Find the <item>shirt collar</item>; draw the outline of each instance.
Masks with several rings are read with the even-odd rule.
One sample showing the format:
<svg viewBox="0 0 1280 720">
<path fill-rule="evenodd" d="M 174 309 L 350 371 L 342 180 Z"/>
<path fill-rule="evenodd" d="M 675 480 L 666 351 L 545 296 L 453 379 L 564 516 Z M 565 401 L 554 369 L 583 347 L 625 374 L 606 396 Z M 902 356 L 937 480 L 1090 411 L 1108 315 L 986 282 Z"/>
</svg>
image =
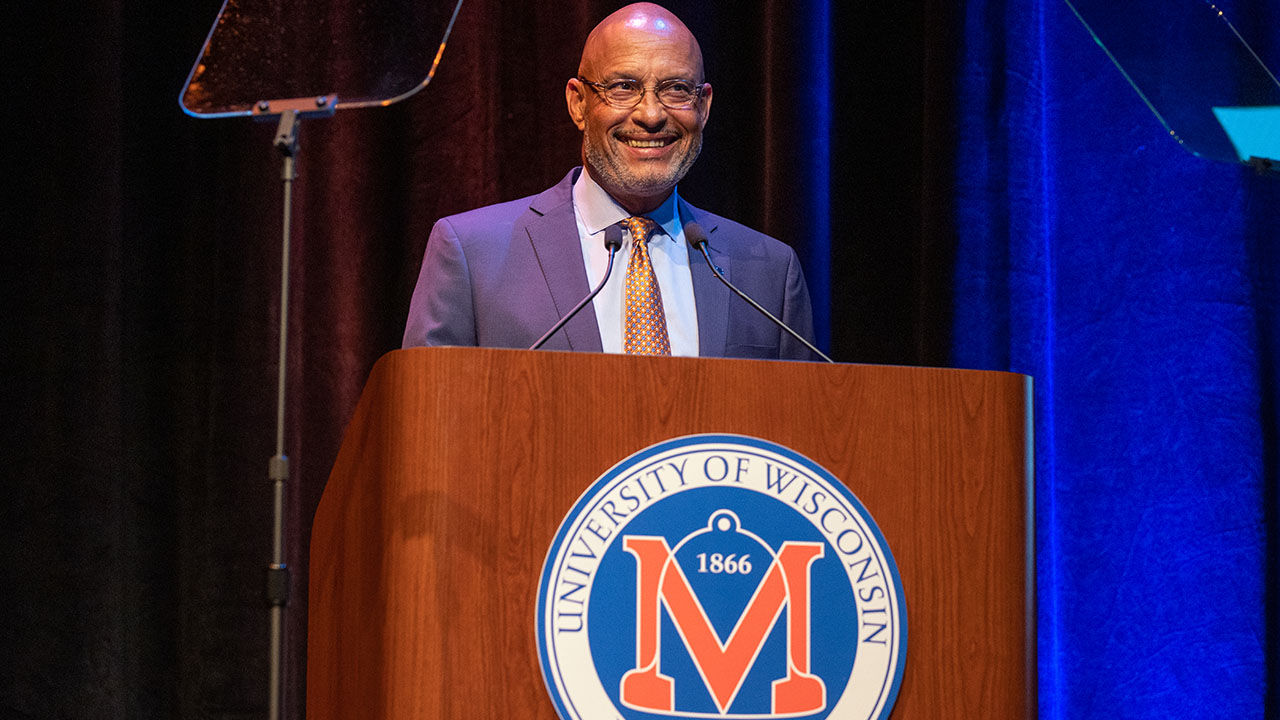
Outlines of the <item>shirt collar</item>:
<svg viewBox="0 0 1280 720">
<path fill-rule="evenodd" d="M 631 215 L 607 193 L 590 175 L 584 167 L 573 186 L 573 201 L 589 235 L 594 235 L 602 231 L 607 227 L 627 219 Z M 677 187 L 656 210 L 643 214 L 658 223 L 667 237 L 679 244 L 683 238 L 678 210 L 679 200 Z"/>
</svg>

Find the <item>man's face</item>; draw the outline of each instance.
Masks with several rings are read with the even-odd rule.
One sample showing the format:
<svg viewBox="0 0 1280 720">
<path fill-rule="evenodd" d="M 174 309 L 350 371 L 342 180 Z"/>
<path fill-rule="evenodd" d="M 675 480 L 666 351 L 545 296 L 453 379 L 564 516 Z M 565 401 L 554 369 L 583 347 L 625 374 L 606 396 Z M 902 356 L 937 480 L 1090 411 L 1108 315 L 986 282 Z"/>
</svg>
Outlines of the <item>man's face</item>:
<svg viewBox="0 0 1280 720">
<path fill-rule="evenodd" d="M 593 178 L 631 212 L 647 212 L 661 203 L 694 163 L 701 149 L 702 133 L 709 113 L 711 98 L 710 85 L 705 86 L 702 96 L 686 109 L 669 109 L 660 103 L 652 89 L 668 80 L 686 80 L 697 86 L 703 81 L 700 52 L 685 28 L 651 19 L 644 22 L 633 21 L 602 28 L 587 42 L 580 74 L 586 79 L 605 85 L 617 80 L 634 80 L 647 88 L 640 103 L 632 108 L 618 108 L 607 103 L 599 92 L 574 78 L 565 88 L 571 116 L 583 134 L 583 160 Z"/>
</svg>

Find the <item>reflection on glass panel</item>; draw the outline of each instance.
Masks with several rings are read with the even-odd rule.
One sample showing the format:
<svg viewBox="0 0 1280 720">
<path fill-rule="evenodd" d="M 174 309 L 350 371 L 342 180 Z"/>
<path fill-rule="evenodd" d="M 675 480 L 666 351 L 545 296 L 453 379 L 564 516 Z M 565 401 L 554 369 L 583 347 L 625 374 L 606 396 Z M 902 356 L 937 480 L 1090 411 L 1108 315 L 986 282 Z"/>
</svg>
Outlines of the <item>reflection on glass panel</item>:
<svg viewBox="0 0 1280 720">
<path fill-rule="evenodd" d="M 1173 137 L 1189 151 L 1203 157 L 1234 162 L 1252 154 L 1243 147 L 1248 138 L 1236 135 L 1242 129 L 1262 127 L 1254 121 L 1271 122 L 1267 112 L 1231 113 L 1230 108 L 1280 108 L 1280 83 L 1246 40 L 1248 29 L 1240 31 L 1219 7 L 1205 0 L 1128 0 L 1122 4 L 1107 0 L 1064 0 Z M 1230 118 L 1227 127 L 1235 126 L 1229 135 L 1219 117 Z"/>
<path fill-rule="evenodd" d="M 195 116 L 249 115 L 257 101 L 337 94 L 340 108 L 390 104 L 417 91 L 428 82 L 462 0 L 226 0 L 193 68 L 181 98 L 182 109 Z"/>
</svg>

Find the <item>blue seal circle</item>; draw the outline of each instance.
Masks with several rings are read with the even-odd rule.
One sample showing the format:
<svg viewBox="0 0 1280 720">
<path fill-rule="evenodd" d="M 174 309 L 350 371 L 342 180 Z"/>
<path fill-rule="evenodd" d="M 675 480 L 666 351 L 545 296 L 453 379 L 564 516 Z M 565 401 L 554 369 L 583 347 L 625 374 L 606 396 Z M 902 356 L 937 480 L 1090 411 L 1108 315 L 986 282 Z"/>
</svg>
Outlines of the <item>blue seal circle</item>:
<svg viewBox="0 0 1280 720">
<path fill-rule="evenodd" d="M 607 471 L 584 492 L 561 524 L 544 563 L 537 604 L 537 642 L 544 680 L 559 715 L 566 720 L 686 718 L 888 718 L 897 694 L 906 658 L 906 605 L 898 570 L 881 532 L 857 497 L 828 471 L 795 451 L 765 440 L 739 435 L 694 435 L 669 440 L 637 452 Z"/>
</svg>

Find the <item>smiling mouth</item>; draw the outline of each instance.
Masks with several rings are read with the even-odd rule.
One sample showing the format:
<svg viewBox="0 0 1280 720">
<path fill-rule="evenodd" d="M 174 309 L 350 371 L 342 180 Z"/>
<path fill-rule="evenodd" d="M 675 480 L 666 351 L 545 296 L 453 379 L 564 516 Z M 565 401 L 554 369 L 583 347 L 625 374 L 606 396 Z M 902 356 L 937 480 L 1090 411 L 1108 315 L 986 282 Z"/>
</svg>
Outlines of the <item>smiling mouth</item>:
<svg viewBox="0 0 1280 720">
<path fill-rule="evenodd" d="M 676 139 L 673 137 L 646 139 L 623 137 L 617 137 L 621 142 L 633 148 L 660 148 L 674 143 Z"/>
</svg>

